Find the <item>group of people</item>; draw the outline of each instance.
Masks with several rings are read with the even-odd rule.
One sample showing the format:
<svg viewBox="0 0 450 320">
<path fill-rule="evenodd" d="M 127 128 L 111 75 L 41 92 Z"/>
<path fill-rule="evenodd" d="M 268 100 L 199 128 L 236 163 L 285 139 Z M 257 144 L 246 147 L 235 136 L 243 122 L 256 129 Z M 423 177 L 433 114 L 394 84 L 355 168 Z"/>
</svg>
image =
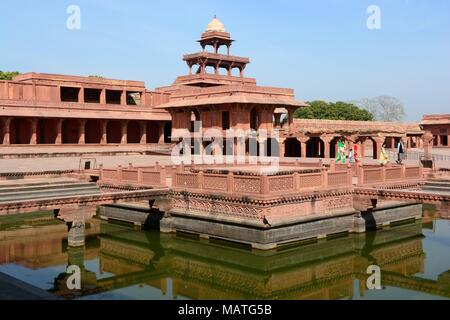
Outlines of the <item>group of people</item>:
<svg viewBox="0 0 450 320">
<path fill-rule="evenodd" d="M 352 146 L 354 147 L 347 150 L 345 143 L 343 139 L 338 140 L 338 147 L 336 159 L 336 163 L 343 162 L 341 163 L 346 163 L 348 159 L 349 163 L 354 163 L 359 161 L 359 156 L 358 147 L 357 143 Z"/>
<path fill-rule="evenodd" d="M 349 148 L 347 151 L 346 145 L 343 139 L 340 139 L 338 142 L 337 154 L 336 159 L 336 163 L 342 162 L 343 163 L 349 162 L 350 163 L 354 163 L 359 161 L 358 145 L 356 144 L 353 145 L 353 148 Z M 403 143 L 400 138 L 397 144 L 397 149 L 396 147 L 397 154 L 397 158 L 396 163 L 401 164 L 404 158 L 405 150 Z M 389 157 L 386 151 L 386 143 L 384 143 L 380 151 L 379 161 L 381 165 L 385 165 L 390 162 Z"/>
<path fill-rule="evenodd" d="M 403 161 L 405 152 L 405 148 L 402 141 L 400 139 L 397 144 L 396 150 L 397 154 L 397 158 L 396 163 L 400 165 Z M 379 160 L 381 165 L 385 165 L 390 162 L 388 155 L 385 149 L 386 147 L 386 143 L 384 143 L 381 148 Z"/>
</svg>

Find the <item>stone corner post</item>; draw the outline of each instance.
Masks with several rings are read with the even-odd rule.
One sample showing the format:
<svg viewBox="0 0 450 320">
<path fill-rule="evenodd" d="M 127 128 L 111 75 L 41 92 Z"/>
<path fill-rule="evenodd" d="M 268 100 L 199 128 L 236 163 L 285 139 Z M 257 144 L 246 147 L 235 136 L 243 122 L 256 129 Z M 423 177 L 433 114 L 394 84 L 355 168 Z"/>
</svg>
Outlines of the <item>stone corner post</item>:
<svg viewBox="0 0 450 320">
<path fill-rule="evenodd" d="M 364 183 L 364 168 L 362 164 L 360 163 L 358 163 L 358 185 L 363 185 Z"/>
<path fill-rule="evenodd" d="M 167 186 L 167 179 L 166 181 L 167 173 L 166 168 L 165 166 L 161 166 L 160 171 L 160 184 L 163 186 Z"/>
<path fill-rule="evenodd" d="M 231 171 L 229 171 L 227 177 L 227 192 L 231 193 L 233 192 L 234 180 L 234 173 Z"/>
<path fill-rule="evenodd" d="M 99 167 L 99 181 L 102 181 L 103 177 L 103 164 L 100 164 Z"/>
<path fill-rule="evenodd" d="M 197 174 L 197 177 L 198 189 L 202 190 L 204 187 L 204 175 L 203 171 L 200 170 Z"/>
<path fill-rule="evenodd" d="M 264 175 L 260 176 L 260 193 L 263 194 L 268 194 L 269 192 L 269 177 L 267 175 Z"/>
<path fill-rule="evenodd" d="M 406 179 L 406 166 L 405 164 L 401 164 L 401 177 L 402 179 Z"/>
<path fill-rule="evenodd" d="M 329 185 L 328 173 L 328 169 L 324 167 L 322 167 L 322 188 L 327 189 Z"/>
</svg>

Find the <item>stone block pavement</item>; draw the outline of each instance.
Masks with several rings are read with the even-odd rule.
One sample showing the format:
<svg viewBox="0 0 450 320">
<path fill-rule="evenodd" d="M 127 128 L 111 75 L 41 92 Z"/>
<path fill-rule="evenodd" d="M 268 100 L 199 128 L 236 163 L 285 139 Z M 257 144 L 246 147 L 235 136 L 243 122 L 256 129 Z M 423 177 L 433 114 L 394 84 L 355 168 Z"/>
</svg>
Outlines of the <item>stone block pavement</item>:
<svg viewBox="0 0 450 320">
<path fill-rule="evenodd" d="M 6 159 L 0 159 L 0 173 L 19 172 L 34 172 L 54 170 L 78 170 L 80 166 L 80 159 L 95 159 L 98 167 L 101 163 L 105 167 L 116 167 L 120 165 L 126 167 L 131 163 L 135 166 L 151 166 L 158 162 L 162 165 L 169 166 L 173 165 L 170 156 L 162 155 L 117 155 L 113 156 L 98 156 L 76 157 L 62 157 L 40 158 Z M 378 163 L 377 160 L 369 159 L 364 159 L 362 163 L 369 163 L 374 164 Z M 315 162 L 319 159 L 300 159 L 301 163 L 308 162 Z M 291 162 L 295 162 L 294 158 L 284 159 L 283 161 Z M 411 160 L 411 164 L 415 164 L 417 163 Z M 326 164 L 329 160 L 323 160 Z M 404 162 L 408 164 L 409 160 Z"/>
<path fill-rule="evenodd" d="M 5 148 L 0 148 L 0 155 L 11 154 L 31 154 L 37 152 L 44 154 L 41 158 L 0 158 L 0 173 L 19 172 L 35 172 L 53 170 L 78 170 L 80 166 L 80 159 L 95 159 L 97 166 L 101 164 L 105 167 L 127 166 L 131 163 L 136 166 L 151 166 L 158 162 L 162 165 L 174 165 L 171 161 L 170 156 L 154 154 L 150 155 L 138 154 L 138 152 L 147 151 L 155 151 L 157 146 L 153 145 L 151 146 L 133 145 L 135 146 L 82 146 L 84 147 L 62 146 L 58 147 L 52 146 L 39 146 L 39 148 L 27 146 L 19 147 L 13 149 L 9 147 Z M 448 149 L 433 149 L 433 152 L 441 154 L 450 154 L 450 148 Z M 81 153 L 85 152 L 88 154 L 81 156 L 64 156 L 65 152 L 70 153 L 76 152 Z M 117 155 L 107 154 L 113 151 L 117 152 L 130 151 L 136 151 L 128 155 L 122 154 Z M 377 160 L 365 158 L 362 163 L 378 164 Z M 301 162 L 315 162 L 319 159 L 300 159 Z M 407 159 L 406 164 L 417 164 L 417 161 L 408 161 Z M 282 161 L 294 162 L 295 158 L 290 158 Z M 98 152 L 105 153 L 102 155 L 89 153 Z M 59 156 L 47 156 L 53 153 L 57 153 Z M 330 160 L 323 160 L 325 164 Z M 164 145 L 166 148 L 171 146 Z M 450 162 L 447 166 L 450 167 Z"/>
<path fill-rule="evenodd" d="M 14 159 L 0 159 L 0 173 L 13 172 L 33 172 L 53 170 L 78 170 L 80 166 L 80 159 L 96 159 L 98 165 L 102 164 L 106 167 L 126 166 L 130 163 L 136 166 L 150 166 L 159 161 L 161 165 L 171 165 L 170 156 L 148 155 L 118 155 L 114 156 L 97 156 L 75 157 L 34 158 Z"/>
</svg>

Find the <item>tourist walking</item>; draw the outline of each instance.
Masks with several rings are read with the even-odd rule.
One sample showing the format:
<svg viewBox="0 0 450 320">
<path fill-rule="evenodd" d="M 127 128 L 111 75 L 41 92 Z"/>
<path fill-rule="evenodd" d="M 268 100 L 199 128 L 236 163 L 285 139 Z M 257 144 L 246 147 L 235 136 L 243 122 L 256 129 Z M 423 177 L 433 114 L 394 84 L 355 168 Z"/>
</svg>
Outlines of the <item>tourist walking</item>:
<svg viewBox="0 0 450 320">
<path fill-rule="evenodd" d="M 384 166 L 385 165 L 389 162 L 388 156 L 387 153 L 385 149 L 386 145 L 384 143 L 381 148 L 379 160 L 380 164 Z"/>
<path fill-rule="evenodd" d="M 353 149 L 353 157 L 355 162 L 358 162 L 359 160 L 359 154 L 358 145 L 356 144 L 354 144 Z"/>
<path fill-rule="evenodd" d="M 346 163 L 345 145 L 345 144 L 342 138 L 338 142 L 338 151 L 336 161 L 337 164 L 340 160 L 342 163 Z"/>
<path fill-rule="evenodd" d="M 354 163 L 354 150 L 350 149 L 348 155 L 349 163 Z"/>
<path fill-rule="evenodd" d="M 400 139 L 397 145 L 397 164 L 401 164 L 403 160 L 405 151 L 404 148 L 403 144 L 401 139 Z"/>
</svg>

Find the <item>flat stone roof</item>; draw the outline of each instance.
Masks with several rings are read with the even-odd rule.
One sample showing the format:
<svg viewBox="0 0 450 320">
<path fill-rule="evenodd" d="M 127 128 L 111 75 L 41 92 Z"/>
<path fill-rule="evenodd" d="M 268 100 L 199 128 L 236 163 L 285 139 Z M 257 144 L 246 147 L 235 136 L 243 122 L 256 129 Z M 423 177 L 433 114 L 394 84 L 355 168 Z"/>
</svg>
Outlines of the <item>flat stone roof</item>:
<svg viewBox="0 0 450 320">
<path fill-rule="evenodd" d="M 341 131 L 350 133 L 353 132 L 357 133 L 372 132 L 400 133 L 421 134 L 423 133 L 419 123 L 406 123 L 392 122 L 370 121 L 360 121 L 338 120 L 307 119 L 294 119 L 294 131 L 317 133 L 333 133 Z"/>
<path fill-rule="evenodd" d="M 424 125 L 435 125 L 446 124 L 450 124 L 450 114 L 442 114 L 438 115 L 424 115 L 421 124 Z"/>
<path fill-rule="evenodd" d="M 141 90 L 145 90 L 145 83 L 142 81 L 126 80 L 122 80 L 110 79 L 101 77 L 89 76 L 85 77 L 83 76 L 63 75 L 59 74 L 37 73 L 31 72 L 33 73 L 26 73 L 18 75 L 13 78 L 13 81 L 18 82 L 35 82 L 39 83 L 42 82 L 46 83 L 50 82 L 71 83 L 80 83 L 93 85 L 110 86 L 115 86 L 128 87 Z"/>
</svg>

